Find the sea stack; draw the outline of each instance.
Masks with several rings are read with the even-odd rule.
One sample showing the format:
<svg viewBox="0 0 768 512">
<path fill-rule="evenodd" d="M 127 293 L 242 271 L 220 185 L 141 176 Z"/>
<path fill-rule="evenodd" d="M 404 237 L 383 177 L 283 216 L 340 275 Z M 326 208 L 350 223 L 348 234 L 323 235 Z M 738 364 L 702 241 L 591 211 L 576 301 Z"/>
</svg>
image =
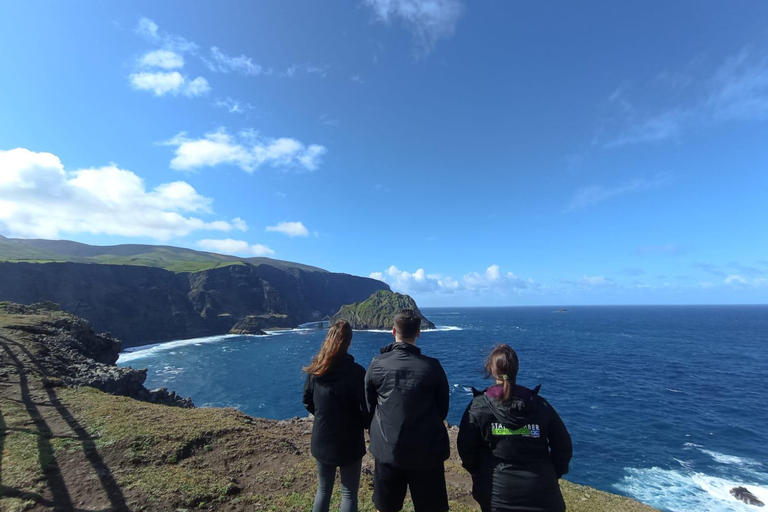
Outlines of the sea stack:
<svg viewBox="0 0 768 512">
<path fill-rule="evenodd" d="M 415 302 L 410 296 L 386 290 L 380 290 L 375 292 L 364 301 L 352 304 L 343 305 L 338 312 L 331 317 L 331 323 L 341 320 L 349 322 L 353 329 L 364 330 L 376 329 L 391 330 L 394 324 L 394 317 L 400 310 L 411 309 L 417 312 L 422 319 L 421 330 L 435 329 L 435 325 L 422 314 Z"/>
</svg>

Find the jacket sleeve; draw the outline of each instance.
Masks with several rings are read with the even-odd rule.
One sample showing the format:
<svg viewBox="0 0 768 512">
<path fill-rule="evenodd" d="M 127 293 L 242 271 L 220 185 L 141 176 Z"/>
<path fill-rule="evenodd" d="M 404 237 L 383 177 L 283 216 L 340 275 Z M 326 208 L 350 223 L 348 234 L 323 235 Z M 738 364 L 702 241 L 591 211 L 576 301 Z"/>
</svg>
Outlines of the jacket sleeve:
<svg viewBox="0 0 768 512">
<path fill-rule="evenodd" d="M 437 409 L 441 419 L 445 420 L 449 411 L 450 393 L 449 384 L 444 370 L 438 361 L 437 365 L 439 372 L 437 394 L 436 399 Z"/>
<path fill-rule="evenodd" d="M 314 386 L 314 380 L 311 374 L 308 374 L 305 383 L 303 393 L 303 404 L 306 409 L 310 413 L 314 415 L 315 411 L 315 407 L 313 398 Z"/>
<path fill-rule="evenodd" d="M 556 411 L 547 401 L 542 398 L 543 403 L 548 410 L 549 422 L 548 420 L 547 434 L 551 457 L 556 474 L 560 478 L 569 472 L 569 463 L 572 457 L 572 441 L 569 433 L 562 420 Z"/>
<path fill-rule="evenodd" d="M 361 373 L 356 373 L 357 376 L 354 384 L 355 394 L 361 413 L 361 423 L 364 429 L 370 429 L 371 417 L 367 402 L 365 386 L 365 370 L 361 369 Z"/>
<path fill-rule="evenodd" d="M 373 370 L 375 362 L 375 358 L 369 366 L 368 370 L 366 372 L 364 380 L 368 417 L 368 423 L 369 427 L 375 412 L 378 400 L 378 394 L 375 383 L 373 381 Z"/>
<path fill-rule="evenodd" d="M 483 453 L 487 448 L 484 440 L 482 436 L 482 430 L 477 418 L 471 411 L 472 405 L 471 401 L 461 420 L 457 441 L 457 447 L 459 455 L 462 461 L 462 466 L 471 474 L 475 473 L 478 468 L 483 457 Z"/>
</svg>

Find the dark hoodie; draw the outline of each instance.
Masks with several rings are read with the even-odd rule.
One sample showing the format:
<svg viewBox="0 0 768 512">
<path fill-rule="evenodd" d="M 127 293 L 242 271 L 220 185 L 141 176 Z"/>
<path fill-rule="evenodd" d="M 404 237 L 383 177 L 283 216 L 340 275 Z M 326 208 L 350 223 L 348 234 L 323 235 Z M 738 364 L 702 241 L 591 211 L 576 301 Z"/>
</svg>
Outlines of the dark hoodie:
<svg viewBox="0 0 768 512">
<path fill-rule="evenodd" d="M 473 389 L 475 396 L 462 417 L 458 439 L 458 450 L 464 467 L 471 473 L 473 480 L 473 495 L 484 511 L 499 510 L 542 512 L 563 512 L 565 507 L 557 480 L 567 472 L 572 453 L 571 438 L 564 424 L 552 406 L 543 398 L 538 396 L 539 386 L 533 390 L 520 386 L 516 386 L 515 397 L 506 403 L 501 401 L 501 385 L 495 385 L 482 392 Z"/>
<path fill-rule="evenodd" d="M 372 360 L 365 377 L 368 407 L 373 417 L 370 429 L 370 451 L 377 461 L 406 470 L 425 470 L 438 466 L 449 457 L 450 450 L 447 432 L 443 422 L 447 415 L 449 406 L 449 390 L 447 378 L 439 360 L 421 354 L 421 350 L 412 344 L 397 342 L 382 348 L 381 353 Z"/>
<path fill-rule="evenodd" d="M 308 375 L 304 386 L 303 403 L 307 410 L 315 416 L 311 442 L 311 453 L 319 462 L 339 466 L 345 466 L 363 457 L 365 453 L 364 432 L 370 425 L 370 418 L 368 414 L 365 400 L 364 383 L 365 369 L 354 361 L 352 355 L 346 354 L 341 360 L 335 363 L 325 375 L 318 377 Z"/>
</svg>

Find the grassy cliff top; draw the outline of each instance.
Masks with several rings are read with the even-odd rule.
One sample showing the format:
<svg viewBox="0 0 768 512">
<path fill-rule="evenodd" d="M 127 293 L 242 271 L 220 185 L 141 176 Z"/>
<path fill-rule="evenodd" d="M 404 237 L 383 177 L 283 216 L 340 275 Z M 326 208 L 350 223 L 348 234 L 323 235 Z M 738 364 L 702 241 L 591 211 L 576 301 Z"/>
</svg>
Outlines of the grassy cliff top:
<svg viewBox="0 0 768 512">
<path fill-rule="evenodd" d="M 32 315 L 25 315 L 5 306 L 0 309 L 0 511 L 49 511 L 58 509 L 133 511 L 224 510 L 310 511 L 316 484 L 315 463 L 309 452 L 311 420 L 272 421 L 254 418 L 232 409 L 185 409 L 147 403 L 124 397 L 109 395 L 89 387 L 65 388 L 55 376 L 44 375 L 37 361 L 42 346 L 31 325 L 50 320 L 55 311 L 38 310 Z M 654 509 L 628 499 L 564 481 L 560 483 L 570 512 L 650 511 Z M 455 456 L 456 427 L 450 428 L 453 455 L 446 465 L 451 510 L 462 512 L 478 510 L 469 493 L 471 482 Z M 360 510 L 371 512 L 372 460 L 366 455 L 360 492 Z M 333 505 L 339 508 L 338 484 Z M 414 510 L 408 502 L 405 511 Z"/>
<path fill-rule="evenodd" d="M 282 270 L 297 269 L 309 272 L 326 272 L 325 270 L 307 265 L 262 257 L 244 258 L 170 246 L 129 244 L 110 246 L 94 246 L 66 240 L 13 239 L 0 236 L 0 261 L 40 263 L 61 262 L 68 262 L 147 266 L 161 268 L 175 272 L 196 272 L 229 265 L 254 265 L 269 264 Z"/>
</svg>

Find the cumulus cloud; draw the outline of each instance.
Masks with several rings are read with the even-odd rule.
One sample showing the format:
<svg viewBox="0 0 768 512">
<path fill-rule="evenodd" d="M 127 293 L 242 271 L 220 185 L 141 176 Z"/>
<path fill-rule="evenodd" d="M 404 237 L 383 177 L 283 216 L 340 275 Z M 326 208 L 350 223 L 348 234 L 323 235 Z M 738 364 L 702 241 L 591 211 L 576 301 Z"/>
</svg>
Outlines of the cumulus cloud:
<svg viewBox="0 0 768 512">
<path fill-rule="evenodd" d="M 184 61 L 182 56 L 170 50 L 155 50 L 145 53 L 139 60 L 139 66 L 144 67 L 156 67 L 168 70 L 182 68 L 184 65 Z"/>
<path fill-rule="evenodd" d="M 464 10 L 464 6 L 462 0 L 364 0 L 364 4 L 370 7 L 374 12 L 377 19 L 388 24 L 392 19 L 396 19 L 405 24 L 414 37 L 416 45 L 416 52 L 418 56 L 426 56 L 440 39 L 448 38 L 453 35 L 457 23 Z"/>
<path fill-rule="evenodd" d="M 304 226 L 302 222 L 281 222 L 276 225 L 266 227 L 266 231 L 271 232 L 277 232 L 285 234 L 291 237 L 301 236 L 305 237 L 309 235 L 308 229 Z"/>
<path fill-rule="evenodd" d="M 140 72 L 131 74 L 129 78 L 131 84 L 135 89 L 151 91 L 158 97 L 168 94 L 175 96 L 181 95 L 187 97 L 195 97 L 205 95 L 210 91 L 210 87 L 206 79 L 202 77 L 198 77 L 191 81 L 176 71 L 171 72 Z"/>
<path fill-rule="evenodd" d="M 394 290 L 406 293 L 424 293 L 428 292 L 451 293 L 459 291 L 479 292 L 488 291 L 513 292 L 536 286 L 533 280 L 520 278 L 511 272 L 501 272 L 499 265 L 491 265 L 483 273 L 471 272 L 457 280 L 450 277 L 437 274 L 427 274 L 425 270 L 421 268 L 412 273 L 398 268 L 393 265 L 383 272 L 372 272 L 369 277 L 386 282 Z"/>
<path fill-rule="evenodd" d="M 171 162 L 171 168 L 184 171 L 224 164 L 235 165 L 248 172 L 253 172 L 260 166 L 266 164 L 273 167 L 300 168 L 310 171 L 316 170 L 321 162 L 321 158 L 327 151 L 324 146 L 315 144 L 307 146 L 293 138 L 280 138 L 276 139 L 262 138 L 251 132 L 242 132 L 236 137 L 228 134 L 223 128 L 196 139 L 187 137 L 184 131 L 163 144 L 176 147 L 175 156 Z"/>
<path fill-rule="evenodd" d="M 157 25 L 151 20 L 147 18 L 140 18 L 136 31 L 139 35 L 152 42 L 162 44 L 164 48 L 150 51 L 141 56 L 136 63 L 137 71 L 129 75 L 129 82 L 133 88 L 137 90 L 150 91 L 157 97 L 168 95 L 176 96 L 195 97 L 206 95 L 212 89 L 207 81 L 203 76 L 191 79 L 177 70 L 184 68 L 184 60 L 181 53 L 196 51 L 197 46 L 178 36 L 173 36 L 160 31 Z"/>
<path fill-rule="evenodd" d="M 121 169 L 113 164 L 104 167 L 66 171 L 59 158 L 51 153 L 35 152 L 22 148 L 0 152 L 0 227 L 4 233 L 25 237 L 58 238 L 61 233 L 88 233 L 136 237 L 143 236 L 163 240 L 197 231 L 207 230 L 228 232 L 234 229 L 247 229 L 246 223 L 238 218 L 231 222 L 221 221 L 204 221 L 198 216 L 210 214 L 212 200 L 199 194 L 191 185 L 182 181 L 162 184 L 148 191 L 143 180 L 133 172 Z"/>
<path fill-rule="evenodd" d="M 203 59 L 207 66 L 211 71 L 224 73 L 235 72 L 248 76 L 256 76 L 264 74 L 268 75 L 272 74 L 272 70 L 263 68 L 261 65 L 253 62 L 252 58 L 246 56 L 242 54 L 239 56 L 230 56 L 221 51 L 218 47 L 215 46 L 210 49 L 212 60 Z"/>
<path fill-rule="evenodd" d="M 204 239 L 197 242 L 198 246 L 206 250 L 226 255 L 249 256 L 273 256 L 276 252 L 265 245 L 259 244 L 250 244 L 244 240 L 226 239 Z"/>
</svg>

